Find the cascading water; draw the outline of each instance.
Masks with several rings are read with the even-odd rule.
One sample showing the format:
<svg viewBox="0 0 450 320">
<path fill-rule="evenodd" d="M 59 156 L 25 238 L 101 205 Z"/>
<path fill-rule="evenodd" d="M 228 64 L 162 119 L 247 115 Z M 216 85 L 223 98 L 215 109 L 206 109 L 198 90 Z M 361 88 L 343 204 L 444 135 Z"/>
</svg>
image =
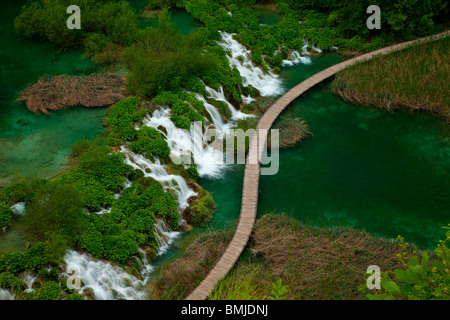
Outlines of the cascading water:
<svg viewBox="0 0 450 320">
<path fill-rule="evenodd" d="M 140 273 L 144 278 L 145 279 L 144 282 L 148 281 L 147 280 L 149 275 L 154 271 L 155 267 L 148 262 L 148 259 L 147 254 L 143 249 L 139 248 L 138 247 L 138 252 L 143 256 L 141 257 L 136 257 L 136 260 L 138 264 L 140 267 Z"/>
<path fill-rule="evenodd" d="M 0 288 L 0 301 L 3 300 L 14 300 L 15 298 L 15 297 L 9 290 Z"/>
<path fill-rule="evenodd" d="M 14 214 L 19 215 L 23 215 L 25 214 L 26 202 L 19 202 L 10 207 Z"/>
<path fill-rule="evenodd" d="M 154 230 L 156 241 L 158 245 L 158 256 L 163 254 L 169 249 L 171 245 L 181 234 L 181 232 L 171 231 L 169 226 L 162 220 L 157 220 L 154 225 Z"/>
<path fill-rule="evenodd" d="M 24 275 L 24 280 L 27 286 L 27 289 L 24 291 L 28 293 L 34 291 L 33 286 L 33 285 L 35 281 L 38 277 L 37 275 L 33 275 L 27 272 L 25 276 Z"/>
<path fill-rule="evenodd" d="M 125 157 L 124 161 L 135 169 L 143 172 L 145 177 L 150 177 L 161 183 L 165 189 L 169 189 L 174 190 L 177 200 L 179 210 L 184 210 L 188 205 L 187 200 L 191 197 L 197 195 L 193 190 L 189 188 L 184 178 L 178 175 L 173 175 L 168 173 L 165 166 L 160 163 L 159 159 L 156 159 L 154 163 L 139 154 L 135 154 L 123 145 L 120 152 L 124 153 Z"/>
<path fill-rule="evenodd" d="M 219 43 L 225 50 L 231 54 L 231 56 L 227 55 L 230 65 L 236 67 L 241 75 L 244 87 L 250 85 L 259 90 L 262 96 L 274 96 L 283 92 L 282 83 L 278 76 L 270 72 L 265 73 L 259 68 L 254 65 L 251 60 L 251 52 L 248 50 L 241 44 L 232 37 L 236 34 L 231 34 L 221 31 L 219 31 L 223 39 Z"/>
<path fill-rule="evenodd" d="M 229 102 L 227 100 L 224 93 L 223 88 L 222 86 L 219 87 L 219 91 L 214 90 L 214 89 L 207 86 L 206 85 L 206 90 L 212 99 L 226 103 L 226 104 L 230 111 L 232 116 L 231 115 L 231 120 L 235 120 L 248 118 L 249 117 L 253 117 L 253 115 L 249 115 L 235 109 L 235 107 Z"/>
<path fill-rule="evenodd" d="M 221 115 L 217 109 L 216 108 L 216 107 L 207 102 L 205 98 L 202 95 L 198 94 L 196 96 L 197 100 L 202 101 L 208 113 L 210 114 L 213 124 L 217 130 L 224 133 L 228 129 L 229 125 L 227 126 L 223 120 Z"/>
<path fill-rule="evenodd" d="M 143 281 L 137 278 L 124 271 L 123 269 L 110 263 L 94 259 L 89 254 L 81 254 L 75 251 L 71 250 L 67 252 L 64 260 L 68 269 L 75 270 L 77 275 L 81 280 L 79 291 L 80 294 L 91 292 L 95 300 L 111 300 L 115 299 L 128 300 L 141 300 L 145 298 L 145 293 L 142 289 L 149 279 L 150 275 L 154 270 L 154 267 L 148 263 L 147 254 L 143 249 L 139 248 L 138 250 L 142 257 L 136 257 L 136 261 L 140 268 L 140 274 L 143 278 Z M 181 232 L 172 231 L 163 220 L 156 220 L 153 229 L 158 247 L 158 256 L 164 254 L 181 234 Z M 9 291 L 4 290 L 0 292 L 0 300 L 13 299 Z M 28 274 L 25 280 L 29 289 L 31 289 L 33 283 L 36 278 Z M 65 273 L 62 275 L 67 277 L 70 275 Z M 72 271 L 71 276 L 75 275 Z"/>
<path fill-rule="evenodd" d="M 282 65 L 283 67 L 292 66 L 302 63 L 305 64 L 311 64 L 312 62 L 310 57 L 308 56 L 301 55 L 298 51 L 295 50 L 290 54 L 289 59 L 285 60 L 283 60 Z"/>
<path fill-rule="evenodd" d="M 147 116 L 143 121 L 144 126 L 152 127 L 160 131 L 165 138 L 171 151 L 171 155 L 172 159 L 179 159 L 182 157 L 190 158 L 192 154 L 194 158 L 194 162 L 201 177 L 220 178 L 225 170 L 225 164 L 223 164 L 223 153 L 215 147 L 215 144 L 210 144 L 205 135 L 197 131 L 194 122 L 190 128 L 190 132 L 176 127 L 174 123 L 170 120 L 170 109 L 166 108 L 162 108 L 159 110 L 154 111 L 152 116 Z M 225 124 L 221 118 L 219 113 L 214 106 L 208 104 L 202 96 L 198 95 L 198 99 L 204 102 L 205 106 L 212 118 L 217 131 L 217 136 L 222 136 L 230 126 L 230 123 Z M 165 130 L 160 130 L 162 126 Z"/>
<path fill-rule="evenodd" d="M 92 293 L 95 300 L 112 300 L 116 299 L 129 300 L 141 300 L 145 299 L 145 292 L 141 289 L 145 285 L 145 281 L 140 280 L 124 271 L 122 268 L 113 265 L 109 263 L 94 259 L 87 254 L 82 254 L 71 250 L 66 253 L 65 260 L 67 267 L 77 271 L 77 276 L 79 276 L 82 282 L 80 290 L 78 292 L 82 294 L 89 290 Z"/>
</svg>

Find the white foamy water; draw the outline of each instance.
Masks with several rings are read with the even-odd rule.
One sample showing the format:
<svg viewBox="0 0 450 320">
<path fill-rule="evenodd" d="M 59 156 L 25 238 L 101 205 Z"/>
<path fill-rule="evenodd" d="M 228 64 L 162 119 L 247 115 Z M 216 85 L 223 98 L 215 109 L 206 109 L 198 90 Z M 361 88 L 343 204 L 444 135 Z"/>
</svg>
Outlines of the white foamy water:
<svg viewBox="0 0 450 320">
<path fill-rule="evenodd" d="M 297 65 L 301 63 L 304 64 L 311 64 L 312 62 L 310 57 L 309 56 L 309 52 L 307 56 L 303 55 L 302 55 L 297 51 L 293 51 L 287 60 L 283 60 L 282 65 L 282 67 L 291 66 Z"/>
<path fill-rule="evenodd" d="M 208 113 L 210 114 L 214 127 L 221 132 L 225 133 L 227 129 L 231 128 L 229 123 L 225 123 L 222 117 L 222 116 L 216 108 L 216 107 L 207 102 L 205 98 L 201 95 L 200 94 L 196 94 L 196 96 L 197 100 L 202 101 Z"/>
<path fill-rule="evenodd" d="M 158 243 L 158 256 L 164 254 L 170 247 L 175 240 L 180 237 L 182 233 L 180 232 L 172 231 L 168 225 L 162 220 L 157 220 L 154 225 L 154 229 L 157 245 Z"/>
<path fill-rule="evenodd" d="M 127 273 L 121 268 L 110 263 L 95 259 L 87 254 L 81 254 L 73 250 L 69 250 L 64 259 L 68 268 L 79 271 L 77 273 L 83 284 L 78 292 L 81 294 L 86 293 L 87 290 L 91 291 L 95 300 L 141 300 L 145 299 L 145 293 L 142 289 L 145 282 Z"/>
<path fill-rule="evenodd" d="M 0 300 L 15 300 L 15 296 L 12 294 L 11 293 L 9 290 L 0 288 Z"/>
<path fill-rule="evenodd" d="M 139 247 L 138 251 L 143 257 L 136 256 L 135 258 L 140 270 L 141 280 L 130 274 L 125 271 L 120 267 L 107 262 L 92 258 L 89 254 L 83 254 L 72 250 L 68 250 L 64 258 L 67 267 L 77 271 L 77 276 L 79 276 L 82 282 L 78 294 L 86 294 L 88 290 L 92 293 L 95 300 L 140 300 L 145 299 L 145 293 L 143 289 L 155 267 L 148 262 L 147 253 Z M 163 220 L 156 220 L 153 229 L 158 248 L 158 256 L 164 254 L 182 233 L 176 231 L 172 231 Z M 13 299 L 9 291 L 4 290 L 0 292 L 0 300 Z M 25 279 L 27 283 L 28 288 L 31 288 L 36 277 L 29 276 Z M 67 273 L 62 275 L 68 276 Z M 71 273 L 72 277 L 75 274 Z"/>
<path fill-rule="evenodd" d="M 251 60 L 251 52 L 244 46 L 234 39 L 232 37 L 236 34 L 231 34 L 221 31 L 220 32 L 222 39 L 219 43 L 225 50 L 231 54 L 231 57 L 227 55 L 230 65 L 236 66 L 242 78 L 244 86 L 252 85 L 255 88 L 259 90 L 262 96 L 274 96 L 283 92 L 282 82 L 279 78 L 279 76 L 271 72 L 265 73 L 258 67 L 253 64 Z"/>
<path fill-rule="evenodd" d="M 218 101 L 224 102 L 227 106 L 231 113 L 231 120 L 236 120 L 248 118 L 250 117 L 254 117 L 254 115 L 245 114 L 239 110 L 235 110 L 237 109 L 226 99 L 222 86 L 219 87 L 219 91 L 214 90 L 214 89 L 207 86 L 206 85 L 206 90 L 211 98 Z"/>
<path fill-rule="evenodd" d="M 196 128 L 195 123 L 191 123 L 190 131 L 177 128 L 170 118 L 171 111 L 167 108 L 162 108 L 159 110 L 154 111 L 152 116 L 147 116 L 143 121 L 144 126 L 152 127 L 161 132 L 167 142 L 171 152 L 171 157 L 173 160 L 178 159 L 189 159 L 192 155 L 200 177 L 220 178 L 226 168 L 223 162 L 223 153 L 215 147 L 215 144 L 210 144 L 206 136 L 201 132 L 202 128 Z M 217 136 L 223 136 L 227 129 L 230 128 L 231 123 L 224 123 L 217 109 L 206 101 L 202 96 L 197 95 L 197 98 L 204 103 L 205 107 L 210 114 L 217 131 Z"/>
<path fill-rule="evenodd" d="M 188 204 L 187 200 L 191 197 L 197 194 L 193 190 L 189 188 L 184 178 L 178 175 L 169 174 L 165 165 L 162 165 L 157 158 L 154 163 L 143 156 L 139 154 L 134 153 L 124 146 L 122 146 L 120 152 L 125 154 L 124 162 L 130 165 L 135 169 L 142 170 L 145 177 L 150 177 L 161 183 L 164 189 L 169 189 L 174 190 L 177 199 L 178 207 L 181 211 L 187 208 Z"/>
<path fill-rule="evenodd" d="M 25 214 L 26 202 L 20 202 L 10 207 L 13 212 L 18 215 L 23 215 Z"/>
<path fill-rule="evenodd" d="M 32 288 L 35 281 L 38 277 L 38 275 L 36 274 L 33 275 L 28 272 L 27 272 L 24 277 L 24 280 L 26 284 L 27 288 L 26 290 L 25 288 L 25 292 L 29 293 L 30 292 L 34 291 L 34 289 Z"/>
</svg>

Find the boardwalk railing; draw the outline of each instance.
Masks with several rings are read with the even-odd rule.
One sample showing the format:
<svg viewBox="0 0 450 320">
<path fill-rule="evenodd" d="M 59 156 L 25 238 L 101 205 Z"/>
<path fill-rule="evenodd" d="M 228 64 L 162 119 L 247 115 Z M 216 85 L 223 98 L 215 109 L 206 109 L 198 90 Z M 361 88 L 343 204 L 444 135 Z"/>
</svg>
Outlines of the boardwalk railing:
<svg viewBox="0 0 450 320">
<path fill-rule="evenodd" d="M 261 129 L 269 130 L 276 119 L 287 106 L 298 97 L 317 84 L 323 81 L 352 64 L 365 60 L 371 59 L 379 55 L 385 55 L 395 51 L 401 50 L 409 46 L 436 40 L 449 36 L 450 32 L 447 31 L 438 35 L 418 39 L 398 44 L 378 50 L 350 59 L 326 69 L 312 76 L 293 88 L 277 101 L 267 110 L 258 123 L 255 134 L 250 143 L 244 177 L 241 209 L 239 221 L 233 237 L 225 252 L 207 276 L 200 284 L 187 298 L 187 300 L 202 300 L 206 299 L 214 288 L 218 281 L 225 277 L 240 256 L 246 246 L 252 232 L 256 218 L 258 199 L 258 192 L 260 172 L 260 164 L 262 157 L 263 149 L 258 146 L 266 146 L 267 135 L 259 134 Z"/>
</svg>

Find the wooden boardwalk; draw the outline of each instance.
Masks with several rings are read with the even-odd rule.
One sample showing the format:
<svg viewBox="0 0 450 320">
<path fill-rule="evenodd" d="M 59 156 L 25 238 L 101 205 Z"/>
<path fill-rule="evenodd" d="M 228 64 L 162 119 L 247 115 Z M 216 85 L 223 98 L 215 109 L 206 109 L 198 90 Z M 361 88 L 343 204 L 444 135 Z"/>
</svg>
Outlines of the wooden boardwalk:
<svg viewBox="0 0 450 320">
<path fill-rule="evenodd" d="M 359 61 L 370 59 L 378 55 L 385 55 L 405 48 L 410 45 L 432 41 L 448 36 L 450 32 L 447 31 L 438 35 L 423 38 L 398 44 L 375 51 L 350 59 L 326 69 L 318 73 L 307 79 L 289 91 L 269 108 L 260 120 L 256 129 L 256 133 L 252 138 L 250 145 L 245 169 L 240 217 L 236 230 L 232 239 L 226 250 L 218 262 L 206 277 L 200 284 L 187 298 L 187 300 L 203 300 L 207 298 L 214 288 L 218 281 L 225 277 L 240 256 L 246 246 L 252 232 L 256 217 L 257 212 L 259 179 L 260 175 L 260 165 L 263 149 L 257 147 L 266 145 L 267 136 L 263 134 L 259 134 L 261 129 L 269 130 L 276 119 L 285 108 L 293 101 L 312 87 L 328 78 L 352 64 Z"/>
</svg>

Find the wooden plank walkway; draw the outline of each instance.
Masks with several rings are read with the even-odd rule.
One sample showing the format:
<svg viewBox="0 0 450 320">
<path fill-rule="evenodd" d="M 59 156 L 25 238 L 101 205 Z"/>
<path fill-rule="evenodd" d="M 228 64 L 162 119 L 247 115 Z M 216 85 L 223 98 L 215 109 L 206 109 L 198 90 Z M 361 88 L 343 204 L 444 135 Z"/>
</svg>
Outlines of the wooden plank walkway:
<svg viewBox="0 0 450 320">
<path fill-rule="evenodd" d="M 256 218 L 258 200 L 260 169 L 260 162 L 262 157 L 263 149 L 258 146 L 266 146 L 267 135 L 259 134 L 261 129 L 269 130 L 276 119 L 283 110 L 293 101 L 309 89 L 352 64 L 359 61 L 371 59 L 378 55 L 385 55 L 405 48 L 411 45 L 437 40 L 448 36 L 450 32 L 448 31 L 440 34 L 398 44 L 378 50 L 350 59 L 326 69 L 312 76 L 293 88 L 271 106 L 262 117 L 259 122 L 256 129 L 256 133 L 252 138 L 250 145 L 245 169 L 240 217 L 236 230 L 232 239 L 226 250 L 218 262 L 206 277 L 200 284 L 187 298 L 187 300 L 203 300 L 207 298 L 214 288 L 218 281 L 225 277 L 240 256 L 246 246 L 252 232 Z"/>
</svg>

